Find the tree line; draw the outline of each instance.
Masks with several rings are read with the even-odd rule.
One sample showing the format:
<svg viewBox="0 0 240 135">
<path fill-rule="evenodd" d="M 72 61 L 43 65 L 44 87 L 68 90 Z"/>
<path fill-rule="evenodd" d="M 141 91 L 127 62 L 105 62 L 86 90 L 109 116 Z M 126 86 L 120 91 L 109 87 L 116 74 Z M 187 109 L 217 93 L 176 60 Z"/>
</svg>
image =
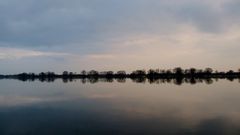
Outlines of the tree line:
<svg viewBox="0 0 240 135">
<path fill-rule="evenodd" d="M 24 78 L 28 79 L 35 78 L 151 78 L 202 78 L 224 78 L 228 77 L 239 78 L 240 76 L 240 69 L 236 72 L 232 70 L 225 72 L 214 71 L 212 68 L 205 68 L 204 70 L 200 69 L 193 68 L 187 69 L 182 69 L 181 67 L 177 67 L 177 68 L 165 70 L 163 69 L 150 69 L 146 71 L 147 70 L 136 70 L 129 73 L 123 70 L 115 72 L 111 71 L 107 71 L 99 72 L 95 70 L 86 71 L 84 70 L 79 73 L 73 72 L 64 71 L 62 74 L 57 74 L 53 72 L 42 72 L 38 74 L 32 73 L 23 73 L 12 75 L 0 75 L 0 78 Z"/>
</svg>

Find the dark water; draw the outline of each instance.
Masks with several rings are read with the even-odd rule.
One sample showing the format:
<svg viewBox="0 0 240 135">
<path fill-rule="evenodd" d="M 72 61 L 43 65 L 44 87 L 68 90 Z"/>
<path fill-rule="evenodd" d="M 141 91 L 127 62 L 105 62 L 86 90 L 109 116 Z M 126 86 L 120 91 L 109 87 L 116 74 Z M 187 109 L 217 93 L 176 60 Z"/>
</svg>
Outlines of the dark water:
<svg viewBox="0 0 240 135">
<path fill-rule="evenodd" d="M 52 83 L 30 82 L 23 82 L 15 80 L 0 80 L 0 135 L 98 135 L 123 135 L 127 134 L 136 135 L 157 135 L 161 134 L 166 135 L 205 135 L 240 134 L 240 83 L 236 80 L 232 82 L 221 80 L 210 85 L 202 83 L 192 85 L 188 84 L 184 84 L 180 86 L 172 84 L 143 84 L 133 83 L 128 80 L 124 83 L 105 83 L 101 82 L 93 84 L 88 83 L 83 84 L 79 81 L 68 83 L 62 83 L 61 79 Z"/>
</svg>

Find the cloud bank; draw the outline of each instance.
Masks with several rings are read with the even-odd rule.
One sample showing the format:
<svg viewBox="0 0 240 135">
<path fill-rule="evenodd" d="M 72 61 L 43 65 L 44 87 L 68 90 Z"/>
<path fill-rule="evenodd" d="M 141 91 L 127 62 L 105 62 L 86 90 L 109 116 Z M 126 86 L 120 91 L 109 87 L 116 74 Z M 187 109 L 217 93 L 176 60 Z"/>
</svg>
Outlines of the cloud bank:
<svg viewBox="0 0 240 135">
<path fill-rule="evenodd" d="M 18 58 L 17 62 L 11 61 L 13 65 L 18 64 L 23 58 L 49 55 L 44 59 L 46 60 L 55 55 L 63 54 L 67 53 L 73 55 L 72 57 L 66 56 L 64 61 L 57 61 L 59 65 L 68 65 L 74 69 L 92 68 L 107 69 L 119 69 L 117 68 L 131 69 L 140 67 L 145 68 L 166 66 L 170 68 L 173 66 L 181 66 L 188 67 L 192 66 L 201 67 L 210 66 L 220 69 L 240 67 L 236 58 L 240 56 L 237 52 L 240 48 L 238 44 L 240 39 L 240 27 L 239 23 L 240 9 L 239 11 L 240 2 L 236 0 L 184 0 L 180 1 L 176 0 L 93 0 L 71 0 L 67 1 L 63 0 L 23 0 L 20 2 L 16 0 L 0 0 L 0 59 L 13 58 Z M 7 50 L 3 48 L 10 48 L 13 50 Z M 44 64 L 44 68 L 49 67 Z M 8 70 L 5 66 L 3 70 Z M 1 64 L 6 65 L 2 61 Z M 21 50 L 27 50 L 26 52 Z"/>
<path fill-rule="evenodd" d="M 15 59 L 16 60 L 29 57 L 49 57 L 54 56 L 63 57 L 68 55 L 69 54 L 62 53 L 46 52 L 37 51 L 29 50 L 20 49 L 12 48 L 4 48 L 0 47 L 0 61 L 1 59 L 4 60 L 11 60 Z"/>
</svg>

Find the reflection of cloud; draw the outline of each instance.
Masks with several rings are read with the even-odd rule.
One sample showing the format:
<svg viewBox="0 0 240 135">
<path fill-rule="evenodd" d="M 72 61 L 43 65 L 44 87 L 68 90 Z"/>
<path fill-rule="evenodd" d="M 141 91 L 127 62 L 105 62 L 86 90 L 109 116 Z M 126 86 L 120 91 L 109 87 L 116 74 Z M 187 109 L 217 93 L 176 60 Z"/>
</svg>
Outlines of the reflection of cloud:
<svg viewBox="0 0 240 135">
<path fill-rule="evenodd" d="M 8 107 L 15 106 L 26 106 L 34 104 L 46 103 L 46 102 L 48 103 L 61 101 L 65 101 L 69 100 L 68 98 L 59 96 L 57 97 L 45 97 L 29 96 L 25 96 L 15 95 L 17 96 L 12 95 L 8 96 L 4 95 L 5 96 L 0 96 L 0 107 L 5 107 L 10 106 Z"/>
<path fill-rule="evenodd" d="M 0 47 L 0 60 L 3 59 L 19 59 L 29 57 L 34 57 L 49 56 L 65 56 L 69 54 L 63 53 L 47 52 L 36 51 L 30 50 L 21 49 L 13 48 L 4 48 Z"/>
<path fill-rule="evenodd" d="M 29 104 L 43 102 L 43 99 L 35 97 L 31 97 L 19 96 L 0 96 L 0 106 L 16 106 Z"/>
</svg>

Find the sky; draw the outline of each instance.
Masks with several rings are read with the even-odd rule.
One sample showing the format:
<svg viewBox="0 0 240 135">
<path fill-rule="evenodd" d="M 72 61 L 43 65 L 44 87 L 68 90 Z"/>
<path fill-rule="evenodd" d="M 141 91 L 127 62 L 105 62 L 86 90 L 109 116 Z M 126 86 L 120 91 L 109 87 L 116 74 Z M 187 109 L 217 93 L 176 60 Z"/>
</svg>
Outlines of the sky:
<svg viewBox="0 0 240 135">
<path fill-rule="evenodd" d="M 28 0 L 0 0 L 0 74 L 4 74 L 24 72 L 30 72 L 53 71 L 59 73 L 65 70 L 77 72 L 94 69 L 101 71 L 106 70 L 122 70 L 131 71 L 137 69 L 145 69 L 154 68 L 167 69 L 176 67 L 191 68 L 189 67 L 202 68 L 211 67 L 217 70 L 226 70 L 231 69 L 236 70 L 240 68 L 239 58 L 240 58 L 240 0 L 134 0 Z"/>
</svg>

